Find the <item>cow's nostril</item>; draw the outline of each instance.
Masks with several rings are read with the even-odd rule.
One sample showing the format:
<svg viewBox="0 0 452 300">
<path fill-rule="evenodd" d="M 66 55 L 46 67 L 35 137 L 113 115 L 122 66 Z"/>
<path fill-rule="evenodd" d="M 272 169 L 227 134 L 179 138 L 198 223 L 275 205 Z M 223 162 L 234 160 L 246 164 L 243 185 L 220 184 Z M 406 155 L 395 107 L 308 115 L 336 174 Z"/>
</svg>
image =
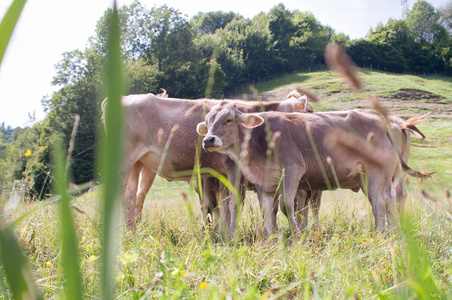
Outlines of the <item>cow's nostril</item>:
<svg viewBox="0 0 452 300">
<path fill-rule="evenodd" d="M 214 145 L 215 141 L 215 137 L 211 136 L 209 137 L 205 137 L 203 141 L 204 145 L 204 148 L 212 147 Z"/>
</svg>

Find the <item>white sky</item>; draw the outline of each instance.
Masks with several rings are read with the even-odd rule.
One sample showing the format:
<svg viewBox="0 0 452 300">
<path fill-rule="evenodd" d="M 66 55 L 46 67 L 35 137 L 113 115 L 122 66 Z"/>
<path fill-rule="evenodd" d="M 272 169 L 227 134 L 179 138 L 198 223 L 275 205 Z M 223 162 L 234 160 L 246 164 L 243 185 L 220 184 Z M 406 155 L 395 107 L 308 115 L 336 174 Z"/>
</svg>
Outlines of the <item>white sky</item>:
<svg viewBox="0 0 452 300">
<path fill-rule="evenodd" d="M 39 121 L 45 117 L 40 100 L 46 95 L 50 96 L 55 89 L 51 84 L 52 79 L 55 74 L 55 64 L 61 60 L 63 52 L 79 49 L 84 49 L 89 37 L 94 35 L 95 25 L 107 8 L 112 6 L 113 0 L 79 0 L 75 1 L 59 0 L 28 0 L 14 33 L 0 67 L 0 123 L 13 126 L 26 126 L 29 119 L 28 114 L 34 112 Z M 252 18 L 260 12 L 268 13 L 270 9 L 279 3 L 283 3 L 288 10 L 310 11 L 322 24 L 331 26 L 337 33 L 342 32 L 354 39 L 364 37 L 370 28 L 374 28 L 380 23 L 386 23 L 389 18 L 399 19 L 401 15 L 400 0 L 288 0 L 272 1 L 268 0 L 252 1 L 235 0 L 215 1 L 166 0 L 155 2 L 147 0 L 141 0 L 142 4 L 148 8 L 164 5 L 175 8 L 190 18 L 199 12 L 222 11 L 232 11 L 240 14 L 247 18 Z M 1 0 L 0 5 L 0 18 L 5 14 L 12 0 Z M 436 8 L 445 4 L 448 0 L 427 0 Z M 119 5 L 132 3 L 132 0 L 118 0 Z M 410 9 L 415 1 L 409 0 Z"/>
</svg>

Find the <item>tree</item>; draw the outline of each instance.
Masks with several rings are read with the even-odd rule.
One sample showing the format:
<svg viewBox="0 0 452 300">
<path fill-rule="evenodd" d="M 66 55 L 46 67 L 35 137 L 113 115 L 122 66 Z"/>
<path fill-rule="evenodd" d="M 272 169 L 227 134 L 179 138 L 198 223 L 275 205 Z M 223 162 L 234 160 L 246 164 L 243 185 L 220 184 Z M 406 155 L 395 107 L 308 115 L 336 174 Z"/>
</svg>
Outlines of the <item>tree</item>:
<svg viewBox="0 0 452 300">
<path fill-rule="evenodd" d="M 236 90 L 237 87 L 245 81 L 244 76 L 244 70 L 245 68 L 243 58 L 243 53 L 237 48 L 230 47 L 227 36 L 229 33 L 225 30 L 219 30 L 214 34 L 199 35 L 195 41 L 195 45 L 201 52 L 202 57 L 206 58 L 206 59 L 214 57 L 218 66 L 218 68 L 215 74 L 215 82 L 212 94 L 213 98 L 223 98 L 225 93 L 229 93 Z"/>
<path fill-rule="evenodd" d="M 293 22 L 294 32 L 290 41 L 290 64 L 296 69 L 311 67 L 312 66 L 323 63 L 324 50 L 326 46 L 332 39 L 334 32 L 332 28 L 321 25 L 312 13 L 303 13 L 299 11 L 293 11 Z"/>
<path fill-rule="evenodd" d="M 407 26 L 405 20 L 394 20 L 390 19 L 385 25 L 379 24 L 374 31 L 370 31 L 368 37 L 368 41 L 374 44 L 374 62 L 378 62 L 378 65 L 383 69 L 394 72 L 401 72 L 409 70 L 410 58 L 414 55 L 415 41 L 413 36 L 410 30 Z"/>
<path fill-rule="evenodd" d="M 452 1 L 449 0 L 445 5 L 439 8 L 437 12 L 438 12 L 440 18 L 439 23 L 448 31 L 451 36 L 452 34 Z"/>
<path fill-rule="evenodd" d="M 135 60 L 128 61 L 125 65 L 124 79 L 128 94 L 144 94 L 154 92 L 158 90 L 159 86 L 159 79 L 161 76 L 157 69 L 157 66 L 149 64 L 141 57 Z"/>
<path fill-rule="evenodd" d="M 283 4 L 279 4 L 270 10 L 268 27 L 272 35 L 273 49 L 274 47 L 277 59 L 277 68 L 282 72 L 292 70 L 292 67 L 287 59 L 289 55 L 290 41 L 292 37 L 294 30 L 292 19 L 292 13 L 286 9 Z"/>
<path fill-rule="evenodd" d="M 231 22 L 235 19 L 243 19 L 242 15 L 232 12 L 225 13 L 225 12 L 218 11 L 216 12 L 210 12 L 206 13 L 200 12 L 190 20 L 190 22 L 197 33 L 203 35 L 209 34 L 213 34 L 219 29 L 223 29 Z"/>
<path fill-rule="evenodd" d="M 272 48 L 272 38 L 268 28 L 261 27 L 260 25 L 245 19 L 236 19 L 228 24 L 222 32 L 220 32 L 220 40 L 224 42 L 226 47 L 227 47 L 237 60 L 238 64 L 242 67 L 240 78 L 248 82 L 252 80 L 257 80 L 266 76 L 272 71 L 274 58 L 274 52 Z"/>
<path fill-rule="evenodd" d="M 426 1 L 420 0 L 414 4 L 412 10 L 408 14 L 406 20 L 408 26 L 411 30 L 416 41 L 423 43 L 433 43 L 436 41 L 435 37 L 437 36 L 439 28 L 438 27 L 439 16 L 436 12 L 434 7 Z"/>
<path fill-rule="evenodd" d="M 61 62 L 57 64 L 57 74 L 52 82 L 56 85 L 62 85 L 61 89 L 48 98 L 44 98 L 42 102 L 45 110 L 48 113 L 44 123 L 44 129 L 41 135 L 42 143 L 52 143 L 58 138 L 63 145 L 68 145 L 71 136 L 75 115 L 80 115 L 80 122 L 78 131 L 75 138 L 74 157 L 72 161 L 72 165 L 74 176 L 73 181 L 78 184 L 91 180 L 94 176 L 95 135 L 100 125 L 98 113 L 100 102 L 102 98 L 101 88 L 102 64 L 104 59 L 103 54 L 87 48 L 85 51 L 76 50 L 66 54 Z M 45 151 L 43 155 L 45 163 L 51 163 L 45 156 L 50 156 L 50 146 L 44 147 Z"/>
<path fill-rule="evenodd" d="M 377 50 L 375 44 L 365 39 L 359 39 L 351 42 L 347 50 L 347 51 L 352 58 L 354 62 L 360 66 L 365 66 L 369 67 L 371 64 L 375 67 L 377 67 L 379 62 L 377 60 Z"/>
</svg>

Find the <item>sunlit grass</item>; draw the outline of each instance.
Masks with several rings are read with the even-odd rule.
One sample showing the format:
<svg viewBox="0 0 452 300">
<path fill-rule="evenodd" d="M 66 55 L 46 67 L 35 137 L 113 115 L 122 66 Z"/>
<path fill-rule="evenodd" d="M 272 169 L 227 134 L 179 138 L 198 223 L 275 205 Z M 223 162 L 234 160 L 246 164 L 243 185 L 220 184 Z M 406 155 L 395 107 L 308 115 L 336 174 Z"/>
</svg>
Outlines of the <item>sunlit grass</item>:
<svg viewBox="0 0 452 300">
<path fill-rule="evenodd" d="M 240 238 L 237 245 L 221 242 L 202 230 L 198 196 L 188 184 L 181 182 L 167 182 L 159 177 L 145 202 L 143 220 L 134 233 L 120 231 L 118 243 L 119 247 L 116 256 L 118 263 L 115 269 L 116 296 L 128 299 L 147 295 L 151 298 L 179 297 L 212 299 L 232 295 L 239 298 L 258 299 L 268 292 L 274 296 L 281 292 L 286 297 L 340 298 L 358 296 L 366 299 L 395 286 L 386 296 L 414 295 L 407 285 L 408 274 L 406 242 L 404 235 L 400 233 L 388 236 L 377 234 L 374 229 L 372 209 L 363 194 L 349 191 L 326 192 L 321 207 L 321 231 L 310 231 L 299 241 L 287 238 L 290 232 L 287 220 L 282 214 L 278 214 L 278 233 L 265 240 L 256 240 L 256 232 L 261 224 L 261 218 L 255 193 L 248 192 L 242 219 L 238 228 Z M 57 235 L 57 205 L 29 204 L 41 207 L 17 228 L 20 244 L 25 250 L 44 297 L 49 298 L 62 294 L 62 282 L 58 275 L 59 261 L 59 245 Z M 433 274 L 443 295 L 448 295 L 450 285 L 448 278 L 451 266 L 447 249 L 451 249 L 450 228 L 451 223 L 434 203 L 423 200 L 415 190 L 410 190 L 407 210 L 416 217 L 415 230 L 420 241 L 427 246 Z M 79 242 L 84 293 L 86 297 L 94 297 L 99 280 L 97 265 L 100 253 L 99 240 L 98 207 L 99 191 L 79 197 L 74 204 L 86 213 L 75 213 L 75 220 Z M 188 200 L 195 214 L 191 219 L 183 202 Z M 181 192 L 186 193 L 188 199 L 184 201 Z M 240 256 L 237 264 L 233 263 L 236 255 Z"/>
<path fill-rule="evenodd" d="M 416 89 L 432 93 L 443 97 L 447 103 L 451 103 L 452 99 L 452 88 L 450 77 L 440 76 L 425 76 L 423 77 L 411 75 L 388 73 L 367 69 L 363 69 L 358 75 L 363 82 L 363 90 L 358 93 L 345 93 L 351 90 L 344 84 L 344 80 L 339 77 L 332 71 L 319 71 L 315 72 L 294 74 L 283 78 L 259 84 L 255 86 L 259 92 L 265 92 L 278 88 L 291 87 L 294 82 L 299 83 L 312 88 L 319 94 L 333 94 L 337 95 L 336 101 L 348 101 L 356 99 L 367 99 L 372 96 L 388 97 L 402 89 Z M 246 90 L 242 92 L 250 92 Z"/>
</svg>

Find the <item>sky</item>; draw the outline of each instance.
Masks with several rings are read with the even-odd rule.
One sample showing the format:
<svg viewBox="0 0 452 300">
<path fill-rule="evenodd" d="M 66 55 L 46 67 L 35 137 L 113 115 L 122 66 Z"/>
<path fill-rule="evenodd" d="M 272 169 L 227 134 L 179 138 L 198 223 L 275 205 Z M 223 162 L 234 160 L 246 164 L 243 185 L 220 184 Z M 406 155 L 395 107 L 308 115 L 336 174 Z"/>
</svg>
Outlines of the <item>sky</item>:
<svg viewBox="0 0 452 300">
<path fill-rule="evenodd" d="M 16 27 L 0 68 L 0 125 L 4 122 L 6 126 L 23 127 L 31 125 L 29 115 L 34 115 L 37 121 L 44 119 L 45 115 L 40 101 L 46 96 L 51 96 L 58 88 L 50 84 L 56 73 L 55 66 L 62 58 L 62 53 L 78 49 L 83 50 L 87 44 L 89 37 L 93 36 L 96 24 L 107 8 L 112 7 L 113 0 L 28 0 L 23 12 Z M 238 13 L 247 18 L 251 18 L 261 12 L 269 13 L 270 9 L 279 3 L 283 3 L 288 10 L 311 11 L 321 24 L 330 26 L 338 33 L 342 32 L 353 39 L 365 37 L 369 30 L 381 23 L 385 24 L 390 18 L 401 19 L 401 0 L 282 0 L 278 1 L 262 0 L 257 2 L 239 0 L 213 1 L 161 0 L 157 2 L 142 0 L 140 2 L 147 8 L 164 5 L 177 9 L 189 19 L 199 12 L 221 11 Z M 0 17 L 2 19 L 13 0 L 1 0 L 0 5 Z M 426 0 L 436 8 L 445 5 L 448 0 Z M 130 4 L 133 0 L 117 0 L 118 6 Z M 416 1 L 409 0 L 408 5 L 410 9 Z"/>
</svg>

